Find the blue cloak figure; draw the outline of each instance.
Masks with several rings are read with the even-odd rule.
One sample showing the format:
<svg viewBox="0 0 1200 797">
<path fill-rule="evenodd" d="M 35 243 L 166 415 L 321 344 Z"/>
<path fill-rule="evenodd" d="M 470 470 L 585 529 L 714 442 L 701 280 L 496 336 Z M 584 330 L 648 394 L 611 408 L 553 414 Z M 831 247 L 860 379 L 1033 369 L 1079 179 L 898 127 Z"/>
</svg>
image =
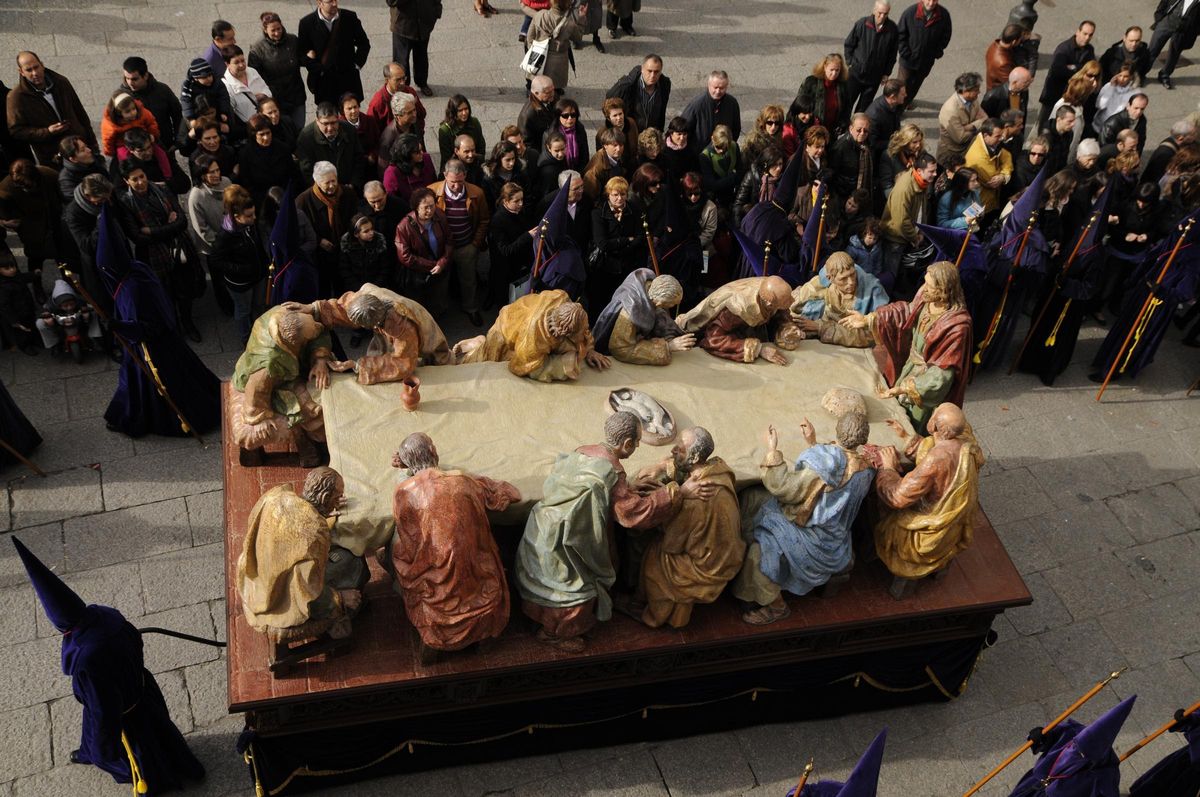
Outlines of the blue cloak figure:
<svg viewBox="0 0 1200 797">
<path fill-rule="evenodd" d="M 1134 782 L 1130 788 L 1129 797 L 1196 797 L 1200 792 L 1200 710 L 1184 717 L 1182 709 L 1176 714 L 1177 724 L 1171 731 L 1183 733 L 1186 745 L 1165 757 Z"/>
<path fill-rule="evenodd" d="M 1071 249 L 1063 253 L 1063 269 L 1040 298 L 1034 321 L 1039 322 L 1030 332 L 1029 340 L 1018 364 L 1021 371 L 1038 375 L 1045 386 L 1050 386 L 1068 366 L 1072 358 L 1085 314 L 1091 310 L 1091 301 L 1099 292 L 1103 284 L 1107 253 L 1103 243 L 1107 228 L 1108 206 L 1116 181 L 1110 181 L 1093 204 L 1093 214 L 1088 227 L 1067 239 Z M 1067 263 L 1073 251 L 1075 255 L 1068 268 Z"/>
<path fill-rule="evenodd" d="M 977 348 L 974 360 L 978 367 L 986 369 L 1000 362 L 1007 362 L 1006 355 L 1027 297 L 1039 290 L 1050 264 L 1050 248 L 1038 223 L 1037 215 L 1041 206 L 1046 170 L 1042 169 L 1013 206 L 1012 210 L 988 246 L 988 270 L 973 304 L 968 301 L 974 325 L 973 335 Z"/>
<path fill-rule="evenodd" d="M 1024 774 L 1010 797 L 1118 797 L 1120 779 L 1119 762 L 1112 746 L 1136 699 L 1133 695 L 1114 706 L 1086 727 L 1072 720 L 1067 720 L 1044 737 L 1049 746 L 1041 755 L 1034 767 Z"/>
<path fill-rule="evenodd" d="M 795 231 L 795 223 L 788 217 L 794 201 L 804 153 L 799 152 L 788 162 L 769 201 L 759 202 L 743 217 L 738 237 L 743 254 L 738 277 L 782 276 L 794 288 L 803 282 L 811 269 L 805 260 L 803 242 Z M 763 268 L 765 247 L 768 241 L 771 245 L 765 273 Z"/>
<path fill-rule="evenodd" d="M 653 305 L 649 298 L 646 285 L 655 278 L 654 272 L 647 268 L 639 268 L 628 275 L 614 293 L 612 299 L 599 315 L 592 329 L 595 350 L 606 355 L 610 354 L 610 338 L 619 313 L 624 310 L 639 333 L 644 337 L 674 337 L 682 334 L 670 313 Z"/>
<path fill-rule="evenodd" d="M 917 223 L 917 227 L 934 247 L 937 259 L 959 264 L 960 279 L 967 302 L 968 311 L 972 310 L 986 278 L 988 266 L 986 242 L 973 232 L 967 241 L 968 232 L 964 230 L 945 228 L 921 223 Z M 966 239 L 966 249 L 962 249 Z M 959 252 L 963 253 L 960 261 Z"/>
<path fill-rule="evenodd" d="M 132 259 L 124 239 L 111 216 L 109 206 L 100 213 L 96 266 L 100 279 L 113 299 L 112 330 L 127 341 L 132 352 L 124 350 L 118 377 L 118 387 L 104 415 L 109 428 L 136 438 L 152 433 L 168 436 L 187 436 L 190 432 L 160 394 L 160 385 L 171 397 L 193 429 L 201 433 L 217 428 L 221 417 L 219 381 L 190 348 L 180 333 L 173 306 L 158 279 L 146 265 Z M 141 369 L 134 357 L 145 363 L 150 375 Z"/>
<path fill-rule="evenodd" d="M 542 224 L 531 238 L 535 260 L 536 279 L 530 282 L 531 291 L 558 289 L 564 290 L 572 301 L 579 301 L 583 294 L 586 281 L 586 269 L 578 244 L 571 238 L 566 220 L 568 200 L 571 181 L 567 181 L 560 187 L 543 220 L 545 233 Z"/>
<path fill-rule="evenodd" d="M 844 783 L 830 780 L 822 780 L 814 784 L 806 784 L 801 791 L 800 797 L 876 797 L 883 754 L 887 732 L 886 727 L 875 738 L 856 764 L 849 777 Z M 786 797 L 795 797 L 795 786 L 787 792 Z"/>
<path fill-rule="evenodd" d="M 309 260 L 300 246 L 299 225 L 294 193 L 294 184 L 290 181 L 281 201 L 280 210 L 273 225 L 269 241 L 272 275 L 268 282 L 269 299 L 266 308 L 290 301 L 308 304 L 318 299 L 318 275 L 315 267 Z"/>
<path fill-rule="evenodd" d="M 111 774 L 117 783 L 133 783 L 138 794 L 155 795 L 182 788 L 184 780 L 201 780 L 206 772 L 170 718 L 164 699 L 152 674 L 144 666 L 141 634 L 115 608 L 86 604 L 14 536 L 13 542 L 49 620 L 63 635 L 61 663 L 64 674 L 71 677 L 74 697 L 83 705 L 82 734 L 79 748 L 71 753 L 72 763 L 92 764 Z"/>
<path fill-rule="evenodd" d="M 776 497 L 770 497 L 754 518 L 753 537 L 761 546 L 761 572 L 787 592 L 801 596 L 824 584 L 834 575 L 847 569 L 853 561 L 851 525 L 873 481 L 874 469 L 866 468 L 855 473 L 843 484 L 848 462 L 845 451 L 837 445 L 812 445 L 797 458 L 795 470 L 812 470 L 829 489 L 817 501 L 807 522 L 802 528 L 785 515 Z"/>
<path fill-rule="evenodd" d="M 1200 284 L 1200 209 L 1180 221 L 1171 235 L 1152 248 L 1129 282 L 1121 312 L 1109 331 L 1092 363 L 1094 372 L 1090 377 L 1097 382 L 1103 380 L 1118 354 L 1131 328 L 1137 327 L 1113 375 L 1114 381 L 1122 377 L 1136 377 L 1142 369 L 1151 364 L 1170 324 L 1171 317 L 1178 304 L 1196 297 Z M 1180 246 L 1177 255 L 1160 283 L 1154 284 L 1178 242 Z M 1153 297 L 1144 317 L 1138 318 L 1146 299 L 1152 293 Z"/>
<path fill-rule="evenodd" d="M 890 302 L 888 294 L 879 278 L 856 265 L 857 286 L 853 309 L 859 313 L 865 315 Z M 801 309 L 800 315 L 811 320 L 818 320 L 822 318 L 825 308 L 825 301 L 821 298 L 808 300 Z M 831 284 L 826 272 L 826 268 L 823 264 L 818 274 L 821 287 L 827 287 Z"/>
</svg>

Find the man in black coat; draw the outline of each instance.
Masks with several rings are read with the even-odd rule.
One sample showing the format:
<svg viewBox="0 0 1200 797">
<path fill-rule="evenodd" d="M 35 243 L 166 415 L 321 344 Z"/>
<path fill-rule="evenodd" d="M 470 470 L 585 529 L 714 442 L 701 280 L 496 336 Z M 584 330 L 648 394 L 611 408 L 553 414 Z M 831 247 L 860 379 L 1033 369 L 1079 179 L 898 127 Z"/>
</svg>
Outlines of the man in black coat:
<svg viewBox="0 0 1200 797">
<path fill-rule="evenodd" d="M 883 84 L 881 96 L 875 98 L 866 111 L 869 122 L 868 144 L 874 154 L 876 164 L 888 145 L 891 135 L 898 130 L 901 124 L 901 117 L 907 101 L 907 90 L 904 82 L 898 79 L 888 79 Z"/>
<path fill-rule="evenodd" d="M 325 102 L 337 104 L 342 94 L 350 92 L 362 102 L 363 92 L 359 71 L 365 65 L 370 49 L 370 42 L 357 15 L 351 11 L 339 11 L 338 0 L 316 0 L 316 10 L 301 19 L 297 33 L 301 64 L 308 70 L 307 85 L 317 104 Z"/>
<path fill-rule="evenodd" d="M 406 72 L 412 76 L 414 84 L 424 96 L 432 96 L 433 92 L 428 85 L 429 71 L 428 45 L 434 28 L 443 13 L 442 0 L 387 0 L 390 13 L 393 60 L 402 66 Z M 409 72 L 410 54 L 412 68 Z"/>
<path fill-rule="evenodd" d="M 1013 154 L 1014 162 L 1024 142 L 1025 124 L 1027 117 L 1029 94 L 1028 90 L 1033 78 L 1028 68 L 1017 66 L 1010 71 L 1007 82 L 995 87 L 982 96 L 980 106 L 989 118 L 1001 118 L 1006 111 L 1020 112 L 1020 128 L 1006 130 L 1004 147 Z"/>
<path fill-rule="evenodd" d="M 879 87 L 890 74 L 897 58 L 898 46 L 898 30 L 896 24 L 889 19 L 890 0 L 875 0 L 872 14 L 857 20 L 844 42 L 844 58 L 849 70 L 850 111 L 863 112 L 871 103 Z"/>
<path fill-rule="evenodd" d="M 7 117 L 7 113 L 0 113 L 0 172 L 7 174 L 8 166 L 14 161 L 20 159 L 33 159 L 33 154 L 28 144 L 15 140 L 9 132 Z M 0 109 L 6 108 L 8 95 L 11 90 L 0 80 Z"/>
<path fill-rule="evenodd" d="M 741 137 L 741 119 L 740 106 L 736 98 L 728 93 L 729 81 L 728 74 L 722 70 L 713 70 L 708 77 L 706 90 L 692 99 L 680 114 L 688 123 L 689 147 L 698 154 L 709 144 L 713 130 L 720 124 L 728 127 L 733 141 Z"/>
<path fill-rule="evenodd" d="M 161 139 L 158 143 L 169 152 L 174 149 L 175 135 L 179 129 L 182 121 L 181 103 L 175 94 L 167 85 L 156 80 L 149 71 L 147 61 L 139 56 L 132 56 L 125 59 L 122 66 L 123 80 L 119 88 L 125 91 L 138 100 L 150 111 L 158 125 Z"/>
<path fill-rule="evenodd" d="M 316 120 L 299 132 L 295 154 L 305 185 L 311 184 L 313 167 L 320 161 L 328 161 L 334 165 L 342 182 L 352 184 L 357 190 L 364 185 L 364 157 L 361 144 L 353 126 L 347 122 L 339 119 L 336 107 L 329 103 L 320 103 L 316 109 Z"/>
<path fill-rule="evenodd" d="M 874 159 L 869 143 L 870 120 L 866 114 L 856 113 L 851 117 L 847 132 L 837 139 L 830 149 L 829 161 L 834 173 L 832 187 L 839 199 L 843 200 L 857 189 L 862 189 L 870 193 L 874 185 Z"/>
<path fill-rule="evenodd" d="M 1167 56 L 1162 68 L 1158 73 L 1158 81 L 1169 90 L 1174 88 L 1171 76 L 1182 53 L 1193 46 L 1200 30 L 1200 3 L 1195 0 L 1159 0 L 1154 16 L 1155 22 L 1153 28 L 1154 32 L 1150 42 L 1148 57 L 1152 65 L 1162 50 L 1167 44 Z"/>
<path fill-rule="evenodd" d="M 1061 98 L 1069 80 L 1084 64 L 1096 58 L 1094 48 L 1090 42 L 1095 32 L 1095 24 L 1089 20 L 1084 20 L 1080 24 L 1073 36 L 1062 42 L 1055 48 L 1039 100 L 1041 104 L 1038 121 L 1039 130 L 1045 127 L 1051 110 L 1056 102 Z"/>
<path fill-rule="evenodd" d="M 1076 121 L 1076 113 L 1070 105 L 1063 105 L 1056 111 L 1054 121 L 1042 132 L 1049 145 L 1045 166 L 1048 175 L 1052 175 L 1065 168 L 1069 163 L 1069 152 L 1073 135 L 1073 128 Z"/>
<path fill-rule="evenodd" d="M 1152 64 L 1152 60 L 1149 54 L 1149 48 L 1143 40 L 1143 32 L 1141 26 L 1132 26 L 1126 29 L 1123 39 L 1114 44 L 1099 57 L 1102 73 L 1101 85 L 1108 83 L 1127 60 L 1133 64 L 1133 70 L 1143 84 Z"/>
<path fill-rule="evenodd" d="M 1196 141 L 1196 129 L 1192 122 L 1182 119 L 1172 125 L 1169 136 L 1160 143 L 1147 160 L 1139 182 L 1146 182 L 1157 183 L 1163 175 L 1168 164 L 1181 147 Z"/>
<path fill-rule="evenodd" d="M 671 81 L 663 72 L 663 61 L 657 54 L 648 54 L 640 66 L 634 68 L 611 87 L 606 94 L 606 98 L 619 97 L 624 101 L 626 115 L 636 121 L 639 131 L 652 126 L 661 132 L 665 130 L 667 105 L 670 97 Z M 701 146 L 707 146 L 707 137 Z M 527 146 L 531 143 L 527 138 Z"/>
<path fill-rule="evenodd" d="M 1145 115 L 1145 110 L 1148 104 L 1148 98 L 1146 94 L 1139 92 L 1130 96 L 1124 109 L 1105 121 L 1100 132 L 1099 141 L 1101 145 L 1112 143 L 1120 131 L 1128 129 L 1134 130 L 1138 136 L 1137 153 L 1141 155 L 1145 146 L 1147 122 Z"/>
<path fill-rule="evenodd" d="M 542 150 L 544 135 L 557 122 L 558 114 L 555 103 L 556 90 L 552 79 L 544 74 L 532 77 L 529 95 L 518 116 L 517 123 L 522 132 L 527 150 L 532 153 L 528 159 L 528 163 L 535 164 Z"/>
<path fill-rule="evenodd" d="M 899 59 L 898 78 L 906 84 L 907 98 L 905 108 L 911 105 L 934 64 L 943 54 L 950 41 L 952 33 L 952 24 L 949 12 L 940 5 L 940 0 L 920 0 L 903 12 L 898 23 L 898 53 Z"/>
</svg>

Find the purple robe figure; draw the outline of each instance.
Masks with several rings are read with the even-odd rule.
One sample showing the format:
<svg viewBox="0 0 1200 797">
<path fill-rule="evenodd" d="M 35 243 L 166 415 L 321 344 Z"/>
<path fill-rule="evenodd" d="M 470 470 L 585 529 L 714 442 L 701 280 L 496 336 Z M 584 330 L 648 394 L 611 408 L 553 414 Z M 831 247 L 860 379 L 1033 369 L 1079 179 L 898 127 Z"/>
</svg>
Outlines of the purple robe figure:
<svg viewBox="0 0 1200 797">
<path fill-rule="evenodd" d="M 42 438 L 36 429 L 16 404 L 5 387 L 0 383 L 0 437 L 22 455 L 27 456 L 42 443 Z M 16 464 L 20 461 L 6 450 L 0 447 L 0 466 Z"/>
<path fill-rule="evenodd" d="M 63 673 L 71 677 L 74 697 L 83 707 L 80 747 L 69 755 L 72 763 L 93 764 L 111 775 L 117 783 L 133 783 L 138 794 L 155 795 L 182 788 L 184 780 L 201 780 L 206 772 L 170 718 L 163 696 L 152 674 L 144 666 L 141 634 L 115 608 L 86 604 L 15 537 L 13 542 L 48 619 L 63 636 L 61 662 Z"/>
<path fill-rule="evenodd" d="M 1092 363 L 1094 371 L 1089 377 L 1095 381 L 1103 381 L 1131 328 L 1136 324 L 1142 328 L 1135 332 L 1113 375 L 1114 381 L 1124 377 L 1134 378 L 1150 364 L 1170 325 L 1170 320 L 1177 305 L 1196 297 L 1200 283 L 1200 209 L 1180 221 L 1171 235 L 1152 248 L 1139 268 L 1135 271 L 1128 284 L 1121 312 L 1109 331 Z M 1184 229 L 1188 232 L 1161 283 L 1154 286 L 1159 275 L 1184 233 Z M 1138 318 L 1146 299 L 1152 292 L 1153 298 L 1145 316 L 1138 324 Z"/>
<path fill-rule="evenodd" d="M 1046 170 L 1042 169 L 1015 203 L 1010 213 L 988 246 L 988 270 L 976 293 L 975 303 L 970 306 L 974 327 L 973 339 L 977 347 L 977 367 L 986 369 L 998 363 L 1007 362 L 1006 355 L 1027 298 L 1040 289 L 1051 260 L 1050 247 L 1034 215 L 1041 207 Z"/>
<path fill-rule="evenodd" d="M 655 278 L 654 272 L 647 268 L 639 268 L 628 275 L 614 293 L 612 299 L 599 315 L 592 329 L 595 350 L 609 356 L 611 335 L 620 311 L 624 310 L 641 336 L 662 338 L 683 335 L 670 313 L 665 310 L 657 308 L 651 303 L 645 285 Z"/>
<path fill-rule="evenodd" d="M 1196 797 L 1200 792 L 1200 710 L 1184 717 L 1182 708 L 1176 713 L 1177 724 L 1171 731 L 1183 733 L 1187 745 L 1166 756 L 1133 783 L 1130 788 L 1129 797 Z"/>
<path fill-rule="evenodd" d="M 1107 254 L 1103 242 L 1107 229 L 1108 207 L 1116 180 L 1108 183 L 1093 204 L 1094 222 L 1068 239 L 1071 249 L 1063 253 L 1064 268 L 1038 299 L 1037 307 L 1042 308 L 1040 322 L 1030 333 L 1030 339 L 1018 365 L 1020 371 L 1038 375 L 1044 385 L 1051 386 L 1055 380 L 1070 364 L 1085 314 L 1092 310 L 1091 301 L 1102 288 Z M 1071 252 L 1075 252 L 1075 259 L 1066 267 Z"/>
<path fill-rule="evenodd" d="M 269 300 L 265 306 L 270 307 L 290 301 L 308 305 L 319 298 L 318 272 L 301 248 L 299 232 L 300 224 L 295 203 L 294 183 L 290 181 L 281 200 L 280 209 L 272 227 L 269 243 L 271 259 L 272 275 L 268 282 Z"/>
<path fill-rule="evenodd" d="M 983 240 L 977 234 L 971 233 L 964 252 L 963 245 L 968 235 L 968 231 L 918 223 L 917 227 L 934 247 L 937 259 L 959 264 L 960 281 L 963 287 L 969 311 L 973 308 L 986 278 L 988 267 L 987 249 Z M 959 252 L 963 253 L 960 261 Z"/>
<path fill-rule="evenodd" d="M 152 433 L 168 436 L 184 436 L 191 434 L 160 393 L 160 387 L 168 393 L 193 429 L 201 433 L 217 428 L 221 417 L 219 381 L 188 346 L 181 335 L 172 304 L 158 279 L 146 265 L 132 259 L 126 244 L 110 215 L 110 208 L 106 206 L 100 213 L 96 266 L 100 279 L 113 299 L 112 330 L 127 341 L 132 352 L 124 349 L 116 390 L 104 416 L 109 428 L 136 438 Z M 134 356 L 145 363 L 151 375 L 141 369 Z"/>
<path fill-rule="evenodd" d="M 1072 720 L 1066 721 L 1044 737 L 1050 745 L 1040 756 L 1034 767 L 1024 774 L 1010 797 L 1119 797 L 1120 772 L 1118 759 L 1112 746 L 1136 699 L 1134 695 L 1122 701 L 1085 727 Z"/>
<path fill-rule="evenodd" d="M 804 156 L 804 152 L 797 152 L 787 164 L 769 201 L 760 201 L 742 219 L 738 241 L 742 244 L 743 256 L 739 263 L 739 278 L 777 275 L 783 277 L 794 289 L 805 280 L 812 269 L 805 259 L 805 245 L 795 230 L 795 223 L 790 217 Z M 765 250 L 768 241 L 771 245 L 765 273 L 763 267 Z M 754 248 L 747 252 L 748 243 Z"/>
<path fill-rule="evenodd" d="M 558 190 L 532 240 L 537 276 L 530 284 L 531 291 L 537 292 L 548 289 L 560 289 L 565 291 L 572 301 L 579 301 L 583 293 L 586 280 L 586 269 L 578 244 L 570 236 L 567 221 L 567 207 L 571 181 L 566 181 Z M 540 248 L 540 262 L 537 260 Z"/>
<path fill-rule="evenodd" d="M 875 738 L 865 751 L 844 783 L 830 780 L 823 780 L 813 784 L 806 784 L 798 797 L 876 797 L 880 771 L 887 732 L 886 727 Z M 787 793 L 786 797 L 795 797 L 794 785 Z"/>
</svg>

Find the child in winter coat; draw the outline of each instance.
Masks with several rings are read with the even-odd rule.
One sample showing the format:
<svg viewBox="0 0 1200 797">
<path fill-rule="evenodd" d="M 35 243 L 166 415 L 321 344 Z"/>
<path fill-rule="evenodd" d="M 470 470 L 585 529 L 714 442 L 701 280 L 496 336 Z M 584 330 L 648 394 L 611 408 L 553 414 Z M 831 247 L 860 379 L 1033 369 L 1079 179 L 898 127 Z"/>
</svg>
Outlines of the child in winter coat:
<svg viewBox="0 0 1200 797">
<path fill-rule="evenodd" d="M 865 221 L 861 234 L 851 236 L 846 251 L 858 266 L 868 273 L 880 278 L 882 282 L 885 277 L 889 278 L 889 283 L 891 275 L 884 266 L 883 253 L 883 247 L 880 241 L 880 223 L 877 218 L 871 217 Z M 889 290 L 892 285 L 885 285 Z"/>
<path fill-rule="evenodd" d="M 101 126 L 102 149 L 105 155 L 111 158 L 117 155 L 118 148 L 123 142 L 123 136 L 128 130 L 139 129 L 143 130 L 156 142 L 161 139 L 160 128 L 153 114 L 145 108 L 143 104 L 123 89 L 119 89 L 112 97 L 104 109 Z"/>
</svg>

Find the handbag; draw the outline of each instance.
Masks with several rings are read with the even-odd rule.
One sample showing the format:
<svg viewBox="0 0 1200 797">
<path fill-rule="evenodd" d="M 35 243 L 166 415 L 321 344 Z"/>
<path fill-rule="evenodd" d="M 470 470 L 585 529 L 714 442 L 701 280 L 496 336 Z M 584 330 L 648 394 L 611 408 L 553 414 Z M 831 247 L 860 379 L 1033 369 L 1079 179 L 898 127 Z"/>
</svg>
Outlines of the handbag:
<svg viewBox="0 0 1200 797">
<path fill-rule="evenodd" d="M 545 67 L 550 43 L 559 36 L 568 18 L 565 13 L 553 31 L 550 37 L 546 39 L 532 42 L 528 47 L 519 67 L 531 78 L 542 74 Z"/>
</svg>

